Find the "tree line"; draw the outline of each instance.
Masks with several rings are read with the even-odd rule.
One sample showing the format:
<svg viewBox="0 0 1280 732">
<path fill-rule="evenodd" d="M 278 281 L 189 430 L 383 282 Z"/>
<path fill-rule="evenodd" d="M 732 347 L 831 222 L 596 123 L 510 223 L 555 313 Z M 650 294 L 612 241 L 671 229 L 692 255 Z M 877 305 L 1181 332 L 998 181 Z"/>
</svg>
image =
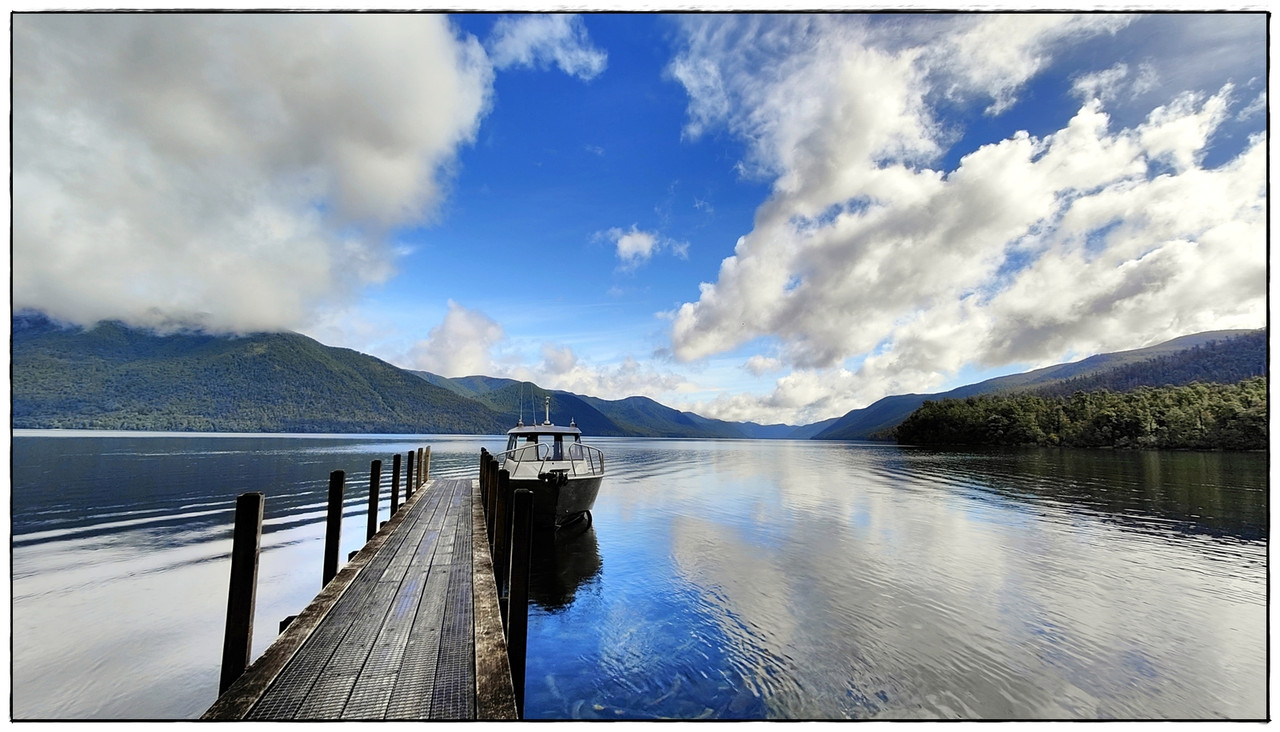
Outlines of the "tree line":
<svg viewBox="0 0 1280 732">
<path fill-rule="evenodd" d="M 1248 378 L 1267 375 L 1267 330 L 1252 332 L 1199 344 L 1185 350 L 1107 369 L 1103 371 L 1069 378 L 1036 388 L 1035 392 L 1043 395 L 1068 397 L 1076 392 L 1107 390 L 1115 392 L 1127 392 L 1143 386 L 1152 387 L 1185 385 L 1196 382 L 1233 384 Z"/>
<path fill-rule="evenodd" d="M 1124 393 L 1105 390 L 1075 392 L 1069 396 L 1037 394 L 989 395 L 925 402 L 893 431 L 900 444 L 933 445 L 1021 445 L 1173 449 L 1263 450 L 1268 448 L 1267 378 L 1255 377 L 1230 384 L 1196 383 L 1173 387 L 1141 387 Z"/>
</svg>

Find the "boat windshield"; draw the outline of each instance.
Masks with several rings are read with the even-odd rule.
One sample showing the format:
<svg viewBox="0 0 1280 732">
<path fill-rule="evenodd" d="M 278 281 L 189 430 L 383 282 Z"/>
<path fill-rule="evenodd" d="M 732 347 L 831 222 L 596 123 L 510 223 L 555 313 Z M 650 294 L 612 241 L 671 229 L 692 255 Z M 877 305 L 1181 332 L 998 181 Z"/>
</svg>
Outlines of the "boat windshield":
<svg viewBox="0 0 1280 732">
<path fill-rule="evenodd" d="M 523 435 L 509 435 L 506 451 L 511 451 L 521 447 L 543 443 L 550 444 L 554 455 L 553 459 L 562 459 L 564 439 L 565 435 L 559 434 L 540 434 L 531 433 Z M 580 434 L 571 435 L 574 443 L 581 444 Z"/>
</svg>

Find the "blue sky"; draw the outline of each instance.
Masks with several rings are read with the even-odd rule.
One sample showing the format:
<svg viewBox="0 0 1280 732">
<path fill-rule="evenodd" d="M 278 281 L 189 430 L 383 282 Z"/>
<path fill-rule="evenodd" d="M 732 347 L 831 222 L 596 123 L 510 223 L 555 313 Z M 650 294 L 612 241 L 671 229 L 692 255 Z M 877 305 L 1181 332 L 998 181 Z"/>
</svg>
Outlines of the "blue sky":
<svg viewBox="0 0 1280 732">
<path fill-rule="evenodd" d="M 893 393 L 938 391 L 977 379 L 1207 330 L 1266 324 L 1265 18 L 1258 14 L 590 15 L 18 15 L 13 32 L 13 306 L 41 308 L 70 323 L 113 318 L 162 329 L 195 325 L 218 331 L 294 330 L 407 367 L 453 376 L 486 373 L 608 398 L 640 394 L 712 417 L 798 424 L 834 417 Z"/>
</svg>

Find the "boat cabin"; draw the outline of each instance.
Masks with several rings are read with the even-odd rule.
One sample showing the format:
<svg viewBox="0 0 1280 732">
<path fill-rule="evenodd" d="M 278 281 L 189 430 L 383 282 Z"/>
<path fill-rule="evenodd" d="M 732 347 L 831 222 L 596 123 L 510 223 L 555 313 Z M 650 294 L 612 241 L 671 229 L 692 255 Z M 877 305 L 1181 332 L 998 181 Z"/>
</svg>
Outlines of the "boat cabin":
<svg viewBox="0 0 1280 732">
<path fill-rule="evenodd" d="M 571 422 L 570 426 L 559 426 L 546 424 L 540 425 L 518 426 L 508 431 L 508 440 L 506 451 L 510 452 L 526 446 L 544 444 L 549 445 L 549 460 L 563 460 L 566 453 L 565 442 L 581 444 L 581 431 Z"/>
</svg>

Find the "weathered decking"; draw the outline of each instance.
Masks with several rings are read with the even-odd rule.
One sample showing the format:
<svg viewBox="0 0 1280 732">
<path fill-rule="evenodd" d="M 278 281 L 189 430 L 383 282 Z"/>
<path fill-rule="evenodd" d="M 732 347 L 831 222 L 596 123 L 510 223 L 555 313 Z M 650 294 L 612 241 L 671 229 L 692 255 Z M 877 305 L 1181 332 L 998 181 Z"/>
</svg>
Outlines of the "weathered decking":
<svg viewBox="0 0 1280 732">
<path fill-rule="evenodd" d="M 203 719 L 290 720 L 335 720 L 432 719 L 437 720 L 516 719 L 516 708 L 477 482 L 470 479 L 435 479 L 424 484 L 297 618 L 265 653 L 206 712 Z"/>
</svg>

